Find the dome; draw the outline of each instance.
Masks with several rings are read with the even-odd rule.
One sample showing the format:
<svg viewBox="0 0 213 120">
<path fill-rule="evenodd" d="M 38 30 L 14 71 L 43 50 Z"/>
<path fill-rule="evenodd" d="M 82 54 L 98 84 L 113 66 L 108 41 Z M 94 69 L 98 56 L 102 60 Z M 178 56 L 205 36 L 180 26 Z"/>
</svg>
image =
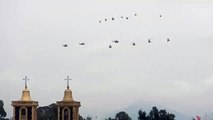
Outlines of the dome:
<svg viewBox="0 0 213 120">
<path fill-rule="evenodd" d="M 64 96 L 63 101 L 73 101 L 72 95 L 72 91 L 68 88 L 64 91 Z"/>
<path fill-rule="evenodd" d="M 22 96 L 21 101 L 31 101 L 30 92 L 26 87 L 25 88 L 22 92 Z"/>
</svg>

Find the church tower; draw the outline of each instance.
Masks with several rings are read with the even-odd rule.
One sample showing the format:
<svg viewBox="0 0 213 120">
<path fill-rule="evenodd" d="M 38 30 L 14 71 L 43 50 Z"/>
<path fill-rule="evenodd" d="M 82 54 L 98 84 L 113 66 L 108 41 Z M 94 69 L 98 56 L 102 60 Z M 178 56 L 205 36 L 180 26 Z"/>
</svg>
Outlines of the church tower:
<svg viewBox="0 0 213 120">
<path fill-rule="evenodd" d="M 25 81 L 25 88 L 22 92 L 22 96 L 21 100 L 16 101 L 12 101 L 13 111 L 13 120 L 37 120 L 37 110 L 38 102 L 36 101 L 32 101 L 31 97 L 30 96 L 30 92 L 27 88 L 27 82 L 29 79 L 28 80 L 26 76 L 25 77 L 23 80 Z"/>
<path fill-rule="evenodd" d="M 57 102 L 58 112 L 58 120 L 79 120 L 79 107 L 81 106 L 80 103 L 81 102 L 75 101 L 73 100 L 71 88 L 70 90 L 69 85 L 69 80 L 71 80 L 68 75 L 66 80 L 65 78 L 66 81 L 67 79 L 67 88 L 64 92 L 64 97 L 62 101 L 57 101 L 56 104 Z"/>
</svg>

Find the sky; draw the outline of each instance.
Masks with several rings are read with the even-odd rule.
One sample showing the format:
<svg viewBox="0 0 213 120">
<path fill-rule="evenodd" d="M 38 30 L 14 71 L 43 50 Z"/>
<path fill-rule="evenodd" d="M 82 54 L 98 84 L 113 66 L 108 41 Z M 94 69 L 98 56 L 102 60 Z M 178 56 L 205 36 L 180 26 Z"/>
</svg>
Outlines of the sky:
<svg viewBox="0 0 213 120">
<path fill-rule="evenodd" d="M 63 0 L 59 1 L 55 0 L 36 0 L 32 1 L 22 0 L 0 0 L 0 98 L 4 101 L 5 107 L 8 117 L 12 116 L 12 111 L 11 100 L 21 100 L 21 94 L 24 87 L 24 81 L 22 80 L 26 75 L 29 78 L 28 85 L 33 100 L 39 101 L 39 106 L 44 106 L 62 100 L 64 91 L 66 88 L 65 76 L 71 76 L 70 87 L 73 93 L 74 100 L 81 101 L 80 114 L 84 116 L 91 115 L 103 116 L 103 115 L 123 108 L 139 101 L 145 101 L 163 106 L 183 113 L 189 115 L 212 113 L 213 102 L 213 57 L 212 53 L 213 49 L 213 2 L 209 0 L 89 0 Z M 118 44 L 113 43 L 112 40 L 119 40 Z M 83 47 L 78 44 L 82 42 L 86 43 Z M 61 45 L 68 44 L 66 48 Z M 166 42 L 168 37 L 171 42 Z M 131 46 L 134 41 L 136 46 Z M 107 47 L 112 44 L 112 49 Z M 151 43 L 146 42 L 151 39 Z M 116 19 L 113 22 L 112 17 Z M 125 17 L 129 18 L 127 21 Z"/>
</svg>

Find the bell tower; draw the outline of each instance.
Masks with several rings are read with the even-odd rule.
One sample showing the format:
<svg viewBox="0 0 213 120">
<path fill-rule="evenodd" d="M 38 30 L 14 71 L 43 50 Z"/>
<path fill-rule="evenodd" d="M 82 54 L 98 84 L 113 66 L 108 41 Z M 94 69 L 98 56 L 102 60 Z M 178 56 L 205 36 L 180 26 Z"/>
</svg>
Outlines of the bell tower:
<svg viewBox="0 0 213 120">
<path fill-rule="evenodd" d="M 64 97 L 62 101 L 58 101 L 56 102 L 58 109 L 58 120 L 79 120 L 79 107 L 81 106 L 80 103 L 81 102 L 75 101 L 73 100 L 71 88 L 70 90 L 69 85 L 69 81 L 71 80 L 68 75 L 66 79 L 65 79 L 67 82 L 67 88 L 64 92 Z"/>
<path fill-rule="evenodd" d="M 22 95 L 21 100 L 16 101 L 12 101 L 13 111 L 13 120 L 37 120 L 37 110 L 38 102 L 36 101 L 32 101 L 31 97 L 30 96 L 30 92 L 27 88 L 27 82 L 29 79 L 28 80 L 26 75 L 24 79 L 23 79 L 25 82 L 25 88 L 22 92 Z"/>
</svg>

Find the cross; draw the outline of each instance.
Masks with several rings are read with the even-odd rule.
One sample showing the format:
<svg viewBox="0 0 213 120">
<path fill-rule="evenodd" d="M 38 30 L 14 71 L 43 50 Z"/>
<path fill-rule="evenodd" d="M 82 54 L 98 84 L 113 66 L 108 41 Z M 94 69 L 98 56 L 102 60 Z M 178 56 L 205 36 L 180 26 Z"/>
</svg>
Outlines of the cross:
<svg viewBox="0 0 213 120">
<path fill-rule="evenodd" d="M 25 82 L 25 88 L 27 88 L 27 81 L 29 81 L 29 78 L 28 80 L 26 75 L 24 79 L 23 79 Z"/>
<path fill-rule="evenodd" d="M 68 75 L 66 79 L 63 79 L 67 81 L 67 89 L 69 89 L 69 81 L 73 79 L 68 78 L 70 77 Z"/>
</svg>

